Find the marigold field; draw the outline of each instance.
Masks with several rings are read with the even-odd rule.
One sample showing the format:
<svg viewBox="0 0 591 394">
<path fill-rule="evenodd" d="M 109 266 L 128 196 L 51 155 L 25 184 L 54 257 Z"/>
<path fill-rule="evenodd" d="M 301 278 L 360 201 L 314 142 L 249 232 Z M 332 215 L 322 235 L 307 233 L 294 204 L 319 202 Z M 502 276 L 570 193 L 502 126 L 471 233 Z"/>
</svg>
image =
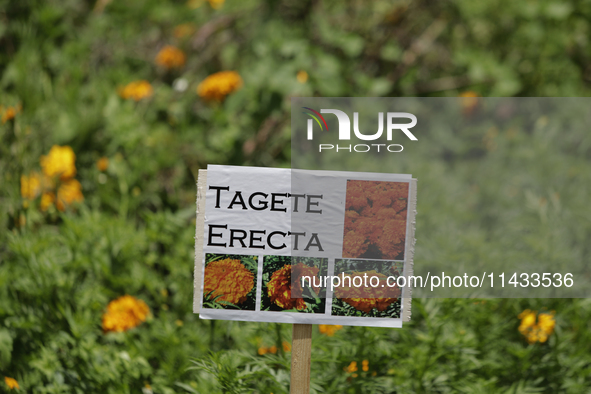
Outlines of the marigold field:
<svg viewBox="0 0 591 394">
<path fill-rule="evenodd" d="M 482 96 L 588 96 L 591 92 L 591 7 L 582 1 L 419 1 L 107 0 L 0 0 L 0 392 L 57 394 L 62 393 L 287 393 L 289 389 L 291 325 L 200 320 L 192 313 L 196 175 L 209 164 L 290 167 L 290 98 L 301 96 L 349 97 L 462 96 L 462 117 L 477 113 Z M 318 325 L 313 332 L 311 392 L 321 393 L 591 393 L 591 301 L 587 299 L 416 299 L 412 303 L 412 320 L 401 329 Z M 411 173 L 419 179 L 415 267 L 442 260 L 458 265 L 471 259 L 492 259 L 509 266 L 523 256 L 560 262 L 590 263 L 591 135 L 588 128 L 563 135 L 552 119 L 541 116 L 533 132 L 516 129 L 473 128 L 457 136 L 442 128 L 442 134 L 421 135 L 421 166 L 382 170 Z M 358 215 L 373 218 L 361 205 L 351 210 L 350 256 L 360 256 L 368 250 L 391 257 L 401 253 L 401 240 L 389 244 L 364 230 Z M 241 304 L 254 286 L 245 267 L 242 286 L 227 298 Z M 402 198 L 382 204 L 391 211 L 392 233 L 400 227 L 395 216 L 404 209 Z M 508 241 L 503 223 L 510 222 L 520 235 Z"/>
</svg>

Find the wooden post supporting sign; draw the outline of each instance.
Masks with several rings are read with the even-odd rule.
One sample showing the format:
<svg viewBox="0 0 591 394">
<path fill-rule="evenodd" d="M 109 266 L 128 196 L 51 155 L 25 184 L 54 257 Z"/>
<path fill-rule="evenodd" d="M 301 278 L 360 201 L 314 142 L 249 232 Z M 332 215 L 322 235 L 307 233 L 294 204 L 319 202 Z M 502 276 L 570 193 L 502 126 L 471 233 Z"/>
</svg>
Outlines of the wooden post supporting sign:
<svg viewBox="0 0 591 394">
<path fill-rule="evenodd" d="M 312 324 L 293 324 L 292 345 L 291 380 L 290 394 L 309 394 L 310 388 L 311 351 L 312 333 Z"/>
</svg>

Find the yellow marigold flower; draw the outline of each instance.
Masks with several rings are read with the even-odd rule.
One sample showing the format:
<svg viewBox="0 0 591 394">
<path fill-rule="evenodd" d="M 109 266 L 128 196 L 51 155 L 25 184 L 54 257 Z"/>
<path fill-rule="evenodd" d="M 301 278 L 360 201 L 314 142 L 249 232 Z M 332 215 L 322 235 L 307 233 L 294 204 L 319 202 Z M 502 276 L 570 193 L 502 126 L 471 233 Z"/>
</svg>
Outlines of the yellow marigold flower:
<svg viewBox="0 0 591 394">
<path fill-rule="evenodd" d="M 97 162 L 96 164 L 98 169 L 102 172 L 106 171 L 109 165 L 109 159 L 106 157 L 101 157 Z"/>
<path fill-rule="evenodd" d="M 243 83 L 242 79 L 238 73 L 234 71 L 222 71 L 209 76 L 198 85 L 197 90 L 198 95 L 206 100 L 221 101 L 228 95 L 236 91 L 242 87 Z"/>
<path fill-rule="evenodd" d="M 554 329 L 555 325 L 554 313 L 543 313 L 538 316 L 538 324 L 539 328 L 548 333 L 552 333 Z"/>
<path fill-rule="evenodd" d="M 306 83 L 308 79 L 308 74 L 306 71 L 302 70 L 300 70 L 297 74 L 296 78 L 299 83 Z"/>
<path fill-rule="evenodd" d="M 76 170 L 75 163 L 76 157 L 74 152 L 70 146 L 60 146 L 54 145 L 47 156 L 41 156 L 40 163 L 44 174 L 49 177 L 54 177 L 58 176 L 63 180 L 71 178 L 76 175 Z"/>
<path fill-rule="evenodd" d="M 321 324 L 320 326 L 319 324 L 319 329 L 320 333 L 329 336 L 334 336 L 334 334 L 344 326 L 340 325 L 327 325 Z"/>
<path fill-rule="evenodd" d="M 526 340 L 530 343 L 540 342 L 542 343 L 546 342 L 549 336 L 553 333 L 555 325 L 554 312 L 537 314 L 536 312 L 527 309 L 517 316 L 521 321 L 518 329 L 521 334 L 525 336 Z M 537 316 L 537 322 L 535 321 Z"/>
<path fill-rule="evenodd" d="M 71 179 L 61 183 L 62 184 L 58 187 L 56 205 L 59 211 L 65 211 L 66 207 L 74 202 L 80 202 L 84 200 L 81 190 L 81 185 L 76 179 Z"/>
<path fill-rule="evenodd" d="M 19 389 L 20 388 L 18 383 L 14 378 L 6 377 L 4 379 L 6 384 L 11 390 L 17 388 L 15 389 Z"/>
<path fill-rule="evenodd" d="M 285 341 L 282 342 L 282 347 L 284 351 L 284 352 L 288 352 L 291 351 L 291 344 L 289 342 Z"/>
<path fill-rule="evenodd" d="M 204 290 L 206 294 L 212 292 L 212 297 L 222 296 L 217 300 L 226 301 L 235 304 L 240 304 L 246 301 L 248 294 L 254 286 L 254 276 L 239 260 L 228 258 L 211 262 L 205 267 Z"/>
<path fill-rule="evenodd" d="M 30 172 L 29 176 L 23 175 L 21 177 L 21 195 L 24 199 L 31 200 L 35 199 L 42 191 L 42 179 L 40 174 L 36 172 Z"/>
<path fill-rule="evenodd" d="M 15 117 L 21 110 L 21 106 L 20 104 L 16 106 L 11 106 L 2 111 L 2 122 L 3 124 L 10 120 L 15 118 Z"/>
<path fill-rule="evenodd" d="M 176 26 L 173 31 L 173 35 L 177 38 L 182 38 L 189 35 L 195 33 L 195 26 L 189 23 L 186 23 Z"/>
<path fill-rule="evenodd" d="M 127 99 L 132 99 L 136 101 L 139 101 L 145 98 L 151 97 L 153 93 L 153 89 L 151 85 L 148 81 L 144 80 L 140 80 L 138 81 L 134 81 L 126 85 L 119 93 L 122 98 Z"/>
<path fill-rule="evenodd" d="M 217 9 L 221 8 L 224 4 L 225 0 L 208 0 L 211 7 L 215 9 Z"/>
<path fill-rule="evenodd" d="M 362 363 L 362 369 L 365 373 L 366 372 L 369 370 L 369 364 L 368 360 L 363 360 Z"/>
<path fill-rule="evenodd" d="M 107 307 L 107 311 L 103 314 L 102 321 L 102 327 L 105 332 L 113 331 L 116 332 L 121 332 L 126 331 L 137 326 L 146 320 L 150 312 L 149 308 L 145 302 L 129 295 L 125 295 L 109 303 Z"/>
<path fill-rule="evenodd" d="M 186 60 L 185 54 L 179 49 L 171 45 L 167 45 L 159 51 L 155 59 L 156 64 L 165 68 L 169 69 L 181 67 L 185 64 Z"/>
<path fill-rule="evenodd" d="M 49 207 L 53 205 L 55 201 L 55 194 L 52 192 L 44 192 L 41 198 L 40 207 L 42 211 L 46 211 Z"/>
<path fill-rule="evenodd" d="M 357 363 L 356 361 L 352 361 L 349 365 L 350 366 L 345 367 L 344 370 L 349 373 L 352 373 L 358 371 Z"/>
<path fill-rule="evenodd" d="M 520 327 L 530 327 L 534 325 L 535 325 L 536 319 L 536 312 L 531 311 L 532 310 L 528 309 L 525 310 L 517 316 L 521 321 Z"/>
</svg>

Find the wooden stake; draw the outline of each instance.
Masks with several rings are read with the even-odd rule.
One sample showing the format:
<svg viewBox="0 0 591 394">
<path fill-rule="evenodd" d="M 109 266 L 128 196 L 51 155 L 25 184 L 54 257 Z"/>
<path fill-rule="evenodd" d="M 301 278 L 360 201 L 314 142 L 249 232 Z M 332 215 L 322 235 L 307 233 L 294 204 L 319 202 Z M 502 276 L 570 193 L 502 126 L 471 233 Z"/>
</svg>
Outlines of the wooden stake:
<svg viewBox="0 0 591 394">
<path fill-rule="evenodd" d="M 311 347 L 312 328 L 312 324 L 293 324 L 292 345 L 291 354 L 292 352 L 291 371 L 291 381 L 290 394 L 309 394 L 310 388 Z"/>
</svg>

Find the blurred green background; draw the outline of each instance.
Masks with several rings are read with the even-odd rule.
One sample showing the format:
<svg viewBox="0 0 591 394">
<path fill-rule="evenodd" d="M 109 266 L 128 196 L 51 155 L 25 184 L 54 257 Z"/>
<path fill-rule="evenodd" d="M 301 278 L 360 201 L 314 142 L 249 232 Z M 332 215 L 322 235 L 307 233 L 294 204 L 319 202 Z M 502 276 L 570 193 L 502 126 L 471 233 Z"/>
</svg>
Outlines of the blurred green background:
<svg viewBox="0 0 591 394">
<path fill-rule="evenodd" d="M 591 3 L 587 1 L 236 1 L 0 0 L 0 376 L 16 379 L 22 393 L 285 393 L 289 388 L 290 325 L 202 321 L 192 314 L 195 177 L 208 163 L 290 167 L 290 98 L 296 96 L 589 96 L 591 77 Z M 586 299 L 415 300 L 411 323 L 399 330 L 346 327 L 329 335 L 314 331 L 312 385 L 314 392 L 383 393 L 432 392 L 591 393 L 591 303 Z M 40 169 L 39 159 L 55 145 L 72 147 L 84 201 L 60 211 L 53 206 L 43 210 L 40 196 L 25 202 L 20 178 Z M 144 301 L 152 317 L 125 333 L 104 332 L 100 322 L 109 302 L 127 293 Z M 425 160 L 439 160 L 441 172 L 428 177 L 433 190 L 469 189 L 474 175 L 460 172 L 443 178 L 443 170 L 471 157 L 449 149 L 436 156 L 427 148 Z M 575 139 L 564 142 L 579 148 L 555 151 L 551 159 L 582 180 L 580 192 L 589 189 L 589 140 Z M 517 190 L 514 198 L 532 205 L 524 226 L 532 229 L 544 221 L 541 211 L 556 204 L 541 171 L 530 181 L 534 195 Z M 227 87 L 227 79 L 213 84 L 226 99 L 210 100 L 196 89 L 210 74 L 233 70 L 242 78 L 241 89 Z M 470 203 L 485 209 L 506 190 L 491 185 L 471 188 Z M 423 200 L 432 224 L 447 222 L 453 209 L 432 195 Z M 589 259 L 589 225 L 584 225 L 570 239 L 575 258 Z M 525 309 L 555 314 L 555 327 L 527 324 L 517 316 Z M 542 154 L 555 135 L 521 133 L 519 144 L 538 146 Z M 485 151 L 506 143 L 482 132 L 467 142 Z M 486 168 L 506 169 L 507 156 L 483 155 Z M 527 328 L 551 332 L 547 341 L 528 343 Z M 129 83 L 146 80 L 136 99 L 128 97 Z M 440 242 L 441 254 L 461 256 L 458 246 Z M 541 249 L 549 241 L 532 233 L 527 241 Z M 459 232 L 469 215 L 448 223 Z M 180 49 L 165 58 L 159 55 L 167 45 Z M 471 248 L 476 251 L 487 239 L 475 239 Z M 575 213 L 584 219 L 590 214 L 580 210 Z M 0 390 L 11 390 L 1 379 Z"/>
</svg>

